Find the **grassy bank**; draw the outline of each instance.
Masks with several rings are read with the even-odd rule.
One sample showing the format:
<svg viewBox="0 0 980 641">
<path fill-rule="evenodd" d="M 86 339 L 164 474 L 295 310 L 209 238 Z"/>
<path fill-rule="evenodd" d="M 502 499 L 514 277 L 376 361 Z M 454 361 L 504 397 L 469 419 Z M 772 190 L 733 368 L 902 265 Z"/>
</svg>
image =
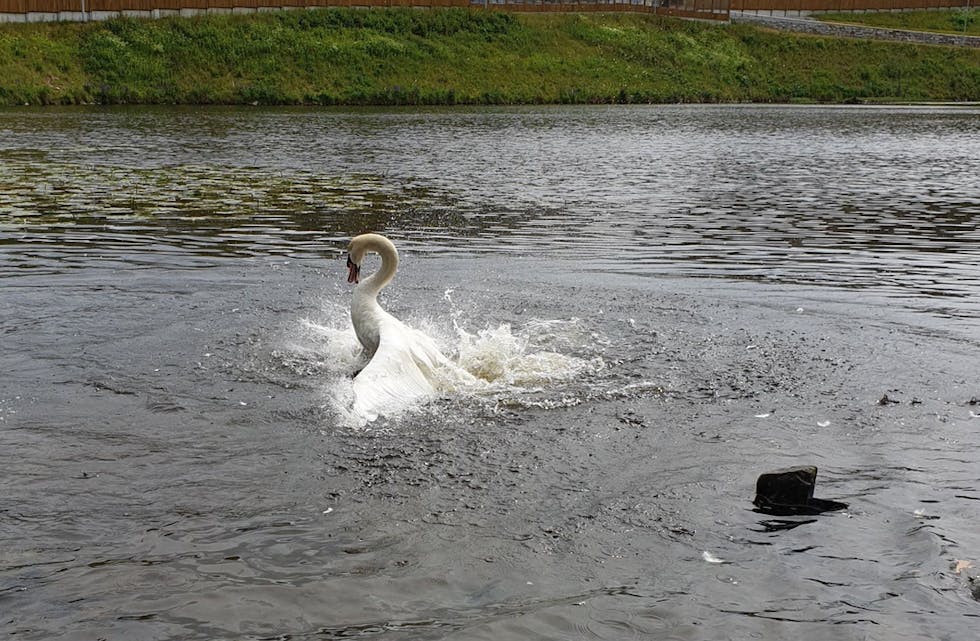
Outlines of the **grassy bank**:
<svg viewBox="0 0 980 641">
<path fill-rule="evenodd" d="M 818 18 L 825 21 L 861 24 L 876 27 L 980 36 L 980 9 L 955 9 L 939 11 L 840 13 L 817 14 Z"/>
<path fill-rule="evenodd" d="M 381 104 L 471 104 L 486 103 L 792 101 L 842 102 L 865 99 L 932 100 L 980 100 L 980 50 L 811 37 L 769 32 L 745 25 L 713 25 L 636 15 L 568 14 L 518 15 L 460 10 L 330 10 L 152 20 L 125 19 L 85 24 L 19 24 L 0 26 L 0 104 L 141 103 Z"/>
</svg>

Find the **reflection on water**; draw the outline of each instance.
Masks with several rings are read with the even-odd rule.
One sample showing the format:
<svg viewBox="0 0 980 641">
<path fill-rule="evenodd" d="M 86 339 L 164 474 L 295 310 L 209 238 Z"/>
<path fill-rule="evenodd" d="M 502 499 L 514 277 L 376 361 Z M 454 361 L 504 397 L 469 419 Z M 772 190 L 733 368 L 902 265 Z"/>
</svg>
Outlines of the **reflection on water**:
<svg viewBox="0 0 980 641">
<path fill-rule="evenodd" d="M 382 230 L 427 252 L 535 253 L 593 262 L 597 268 L 644 275 L 688 274 L 872 288 L 910 298 L 941 298 L 921 305 L 948 315 L 980 314 L 971 297 L 979 285 L 980 121 L 974 108 L 580 107 L 572 108 L 373 112 L 155 109 L 0 112 L 0 206 L 7 256 L 14 265 L 59 269 L 38 257 L 59 255 L 70 265 L 72 254 L 97 250 L 105 257 L 137 262 L 144 247 L 190 263 L 201 256 L 310 255 L 335 252 L 345 238 L 363 230 Z"/>
</svg>

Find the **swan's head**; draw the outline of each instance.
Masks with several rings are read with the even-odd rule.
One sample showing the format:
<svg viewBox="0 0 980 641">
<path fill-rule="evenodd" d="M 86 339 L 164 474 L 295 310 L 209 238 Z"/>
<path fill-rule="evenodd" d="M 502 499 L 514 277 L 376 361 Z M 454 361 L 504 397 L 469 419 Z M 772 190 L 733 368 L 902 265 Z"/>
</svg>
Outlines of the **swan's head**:
<svg viewBox="0 0 980 641">
<path fill-rule="evenodd" d="M 356 236 L 351 241 L 348 246 L 347 266 L 349 283 L 359 283 L 361 264 L 365 255 L 372 252 L 380 254 L 383 261 L 392 261 L 392 269 L 397 262 L 397 251 L 391 241 L 385 237 L 378 234 L 369 233 Z"/>
</svg>

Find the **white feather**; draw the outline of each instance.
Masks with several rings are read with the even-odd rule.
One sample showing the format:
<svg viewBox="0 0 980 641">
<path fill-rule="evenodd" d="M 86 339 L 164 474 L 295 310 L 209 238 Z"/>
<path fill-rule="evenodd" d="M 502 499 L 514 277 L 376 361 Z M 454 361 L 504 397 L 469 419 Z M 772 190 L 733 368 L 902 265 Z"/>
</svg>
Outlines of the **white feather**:
<svg viewBox="0 0 980 641">
<path fill-rule="evenodd" d="M 431 340 L 421 332 L 407 327 L 386 313 L 387 318 L 380 324 L 380 339 L 378 347 L 372 358 L 354 379 L 354 414 L 367 422 L 374 421 L 381 415 L 391 415 L 436 394 L 434 382 L 434 369 L 445 359 Z"/>
</svg>

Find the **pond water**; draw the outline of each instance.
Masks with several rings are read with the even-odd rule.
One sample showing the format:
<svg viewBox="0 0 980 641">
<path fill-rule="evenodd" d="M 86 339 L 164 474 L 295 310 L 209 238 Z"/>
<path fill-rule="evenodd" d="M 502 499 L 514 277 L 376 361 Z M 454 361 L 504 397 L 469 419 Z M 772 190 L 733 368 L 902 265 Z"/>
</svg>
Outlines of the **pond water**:
<svg viewBox="0 0 980 641">
<path fill-rule="evenodd" d="M 605 106 L 429 110 L 335 110 L 159 108 L 0 110 L 0 480 L 0 631 L 20 639 L 962 639 L 980 624 L 980 477 L 980 109 L 966 107 Z M 397 242 L 403 265 L 382 303 L 486 383 L 479 391 L 458 391 L 361 429 L 345 423 L 343 402 L 356 356 L 343 255 L 348 239 L 363 231 L 381 231 Z M 816 496 L 847 502 L 847 510 L 814 516 L 776 517 L 753 511 L 754 482 L 759 473 L 798 463 L 819 466 Z"/>
</svg>

